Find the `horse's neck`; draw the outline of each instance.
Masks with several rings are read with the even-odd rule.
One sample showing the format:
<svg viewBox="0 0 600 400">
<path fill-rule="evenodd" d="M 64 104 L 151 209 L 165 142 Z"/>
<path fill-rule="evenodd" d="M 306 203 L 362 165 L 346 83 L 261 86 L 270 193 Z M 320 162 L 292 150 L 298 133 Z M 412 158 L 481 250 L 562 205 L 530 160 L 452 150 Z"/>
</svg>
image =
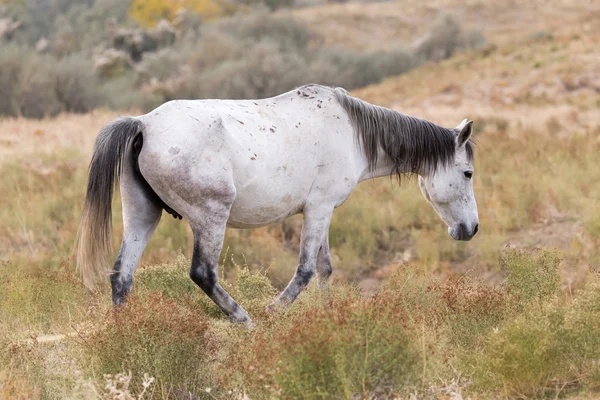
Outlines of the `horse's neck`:
<svg viewBox="0 0 600 400">
<path fill-rule="evenodd" d="M 374 169 L 372 170 L 369 169 L 367 158 L 363 151 L 359 150 L 361 151 L 363 170 L 360 176 L 359 182 L 380 177 L 387 176 L 395 172 L 395 165 L 387 155 L 382 149 L 380 149 L 377 163 Z"/>
</svg>

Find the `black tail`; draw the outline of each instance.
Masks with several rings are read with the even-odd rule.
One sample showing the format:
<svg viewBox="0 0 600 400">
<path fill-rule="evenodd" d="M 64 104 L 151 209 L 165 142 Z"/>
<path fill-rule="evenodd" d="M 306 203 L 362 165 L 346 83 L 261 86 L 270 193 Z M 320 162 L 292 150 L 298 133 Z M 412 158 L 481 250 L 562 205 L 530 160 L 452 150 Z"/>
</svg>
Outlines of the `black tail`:
<svg viewBox="0 0 600 400">
<path fill-rule="evenodd" d="M 85 284 L 89 287 L 93 287 L 95 282 L 99 278 L 107 278 L 111 270 L 107 258 L 111 251 L 112 211 L 111 205 L 114 188 L 118 181 L 128 150 L 135 139 L 142 131 L 143 125 L 140 120 L 130 117 L 123 117 L 112 122 L 103 128 L 97 137 L 92 158 L 89 169 L 89 178 L 85 203 L 81 222 L 78 233 L 77 254 L 77 267 L 80 271 Z"/>
</svg>

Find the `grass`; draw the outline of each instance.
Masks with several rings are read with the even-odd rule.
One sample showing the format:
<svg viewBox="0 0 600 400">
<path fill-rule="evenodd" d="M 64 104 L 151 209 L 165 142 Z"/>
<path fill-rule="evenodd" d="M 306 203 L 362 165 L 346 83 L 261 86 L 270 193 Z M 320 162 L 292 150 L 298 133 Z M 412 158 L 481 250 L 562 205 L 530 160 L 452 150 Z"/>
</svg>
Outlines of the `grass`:
<svg viewBox="0 0 600 400">
<path fill-rule="evenodd" d="M 544 250 L 529 251 L 507 250 L 502 257 L 508 280 L 495 288 L 469 276 L 449 280 L 441 279 L 425 270 L 408 266 L 399 267 L 373 297 L 366 299 L 354 285 L 336 284 L 328 295 L 311 285 L 291 310 L 270 315 L 262 310 L 276 292 L 265 275 L 240 266 L 227 288 L 253 315 L 256 327 L 251 331 L 231 324 L 209 304 L 199 290 L 193 291 L 183 274 L 186 261 L 182 256 L 176 263 L 142 269 L 136 273 L 136 289 L 128 303 L 117 310 L 110 307 L 108 294 L 96 293 L 76 329 L 77 335 L 53 344 L 6 335 L 0 356 L 3 363 L 3 389 L 9 398 L 23 390 L 35 397 L 54 398 L 93 389 L 99 399 L 110 395 L 107 382 L 134 395 L 144 392 L 144 398 L 180 398 L 184 396 L 227 398 L 296 398 L 407 397 L 412 394 L 428 398 L 447 390 L 478 398 L 496 397 L 525 398 L 564 395 L 593 396 L 600 388 L 598 361 L 600 354 L 599 276 L 590 274 L 585 285 L 574 293 L 566 293 L 558 286 L 561 261 L 556 252 Z M 48 366 L 70 362 L 73 374 L 59 376 Z M 63 276 L 56 279 L 68 284 L 71 278 Z"/>
</svg>

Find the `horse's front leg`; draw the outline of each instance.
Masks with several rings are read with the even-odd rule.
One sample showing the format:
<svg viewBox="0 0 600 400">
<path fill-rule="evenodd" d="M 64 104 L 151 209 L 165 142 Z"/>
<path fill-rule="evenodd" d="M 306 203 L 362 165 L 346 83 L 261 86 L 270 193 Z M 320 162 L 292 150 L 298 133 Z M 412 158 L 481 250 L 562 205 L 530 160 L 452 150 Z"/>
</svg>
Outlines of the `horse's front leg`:
<svg viewBox="0 0 600 400">
<path fill-rule="evenodd" d="M 322 242 L 321 247 L 318 254 L 317 265 L 317 272 L 319 288 L 323 291 L 328 292 L 330 286 L 329 282 L 332 272 L 332 265 L 329 244 L 329 235 L 327 231 Z"/>
<path fill-rule="evenodd" d="M 316 206 L 306 206 L 304 212 L 304 221 L 301 236 L 300 257 L 298 265 L 294 276 L 286 288 L 275 302 L 267 308 L 272 309 L 276 306 L 288 306 L 295 300 L 298 295 L 308 284 L 316 271 L 318 254 L 327 236 L 333 210 L 333 207 L 320 205 Z M 318 274 L 321 275 L 321 269 Z"/>
</svg>

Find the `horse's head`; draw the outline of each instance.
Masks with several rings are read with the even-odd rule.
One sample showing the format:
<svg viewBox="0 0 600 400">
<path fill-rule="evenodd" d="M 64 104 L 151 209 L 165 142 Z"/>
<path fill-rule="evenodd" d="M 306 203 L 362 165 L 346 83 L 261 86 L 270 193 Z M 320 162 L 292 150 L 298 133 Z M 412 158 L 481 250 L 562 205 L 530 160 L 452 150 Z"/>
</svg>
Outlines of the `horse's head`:
<svg viewBox="0 0 600 400">
<path fill-rule="evenodd" d="M 448 233 L 456 240 L 470 240 L 478 232 L 479 226 L 477 206 L 473 190 L 472 178 L 474 173 L 473 162 L 473 146 L 470 141 L 472 122 L 465 119 L 456 129 L 456 148 L 454 161 L 445 166 L 440 166 L 434 173 L 419 176 L 419 186 L 424 196 L 440 217 L 448 226 Z"/>
</svg>

